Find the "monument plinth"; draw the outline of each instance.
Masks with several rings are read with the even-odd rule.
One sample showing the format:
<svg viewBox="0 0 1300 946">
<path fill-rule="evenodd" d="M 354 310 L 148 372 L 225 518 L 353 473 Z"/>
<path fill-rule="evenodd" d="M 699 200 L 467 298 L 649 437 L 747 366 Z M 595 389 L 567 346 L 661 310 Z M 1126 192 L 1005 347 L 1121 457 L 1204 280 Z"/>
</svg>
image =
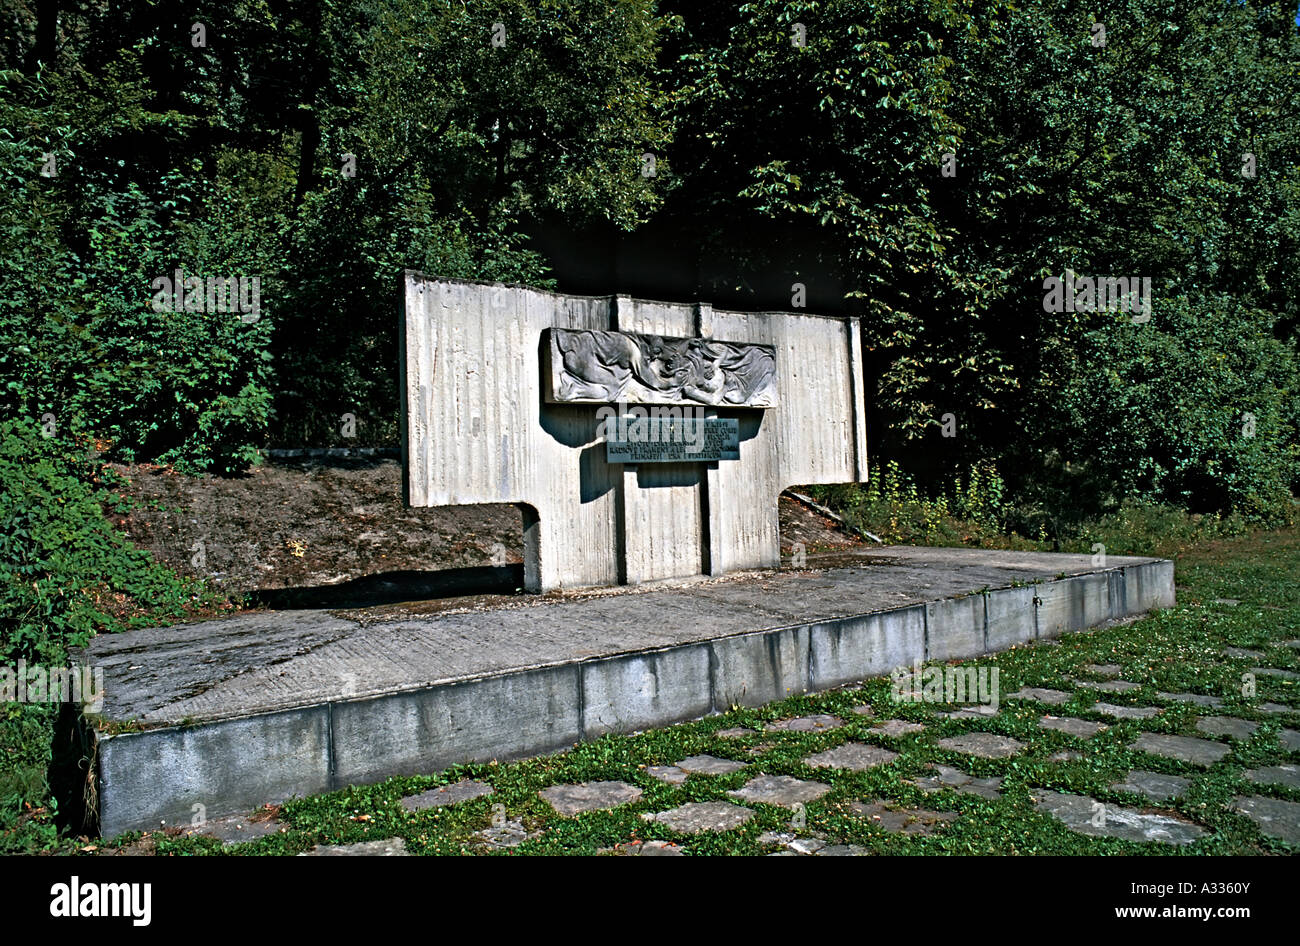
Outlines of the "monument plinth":
<svg viewBox="0 0 1300 946">
<path fill-rule="evenodd" d="M 493 604 L 470 597 L 430 613 L 284 611 L 97 637 L 79 661 L 105 667 L 104 710 L 94 727 L 100 826 L 106 835 L 185 822 L 198 803 L 214 818 L 290 797 L 481 761 L 548 752 L 613 732 L 629 732 L 852 683 L 922 663 L 966 658 L 1174 605 L 1173 564 L 1163 560 L 1111 557 L 1101 567 L 1088 556 L 963 549 L 869 548 L 822 567 L 713 578 L 689 577 L 779 564 L 777 496 L 790 484 L 854 481 L 865 478 L 861 355 L 856 322 L 785 313 L 735 313 L 621 297 L 581 298 L 518 288 L 433 280 L 408 272 L 403 312 L 404 426 L 407 501 L 414 506 L 515 502 L 525 510 L 525 579 L 534 591 L 682 578 L 653 588 L 568 593 Z"/>
</svg>

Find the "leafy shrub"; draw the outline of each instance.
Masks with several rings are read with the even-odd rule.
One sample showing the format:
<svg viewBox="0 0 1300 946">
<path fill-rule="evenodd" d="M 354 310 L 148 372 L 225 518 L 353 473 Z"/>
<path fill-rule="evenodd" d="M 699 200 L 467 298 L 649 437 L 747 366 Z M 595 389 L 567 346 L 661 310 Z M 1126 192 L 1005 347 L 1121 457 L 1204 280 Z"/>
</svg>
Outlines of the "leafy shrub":
<svg viewBox="0 0 1300 946">
<path fill-rule="evenodd" d="M 866 488 L 850 484 L 808 487 L 810 494 L 842 513 L 853 527 L 872 533 L 888 543 L 923 545 L 1050 550 L 1091 554 L 1099 542 L 1110 555 L 1176 555 L 1197 543 L 1245 533 L 1250 525 L 1244 514 L 1193 514 L 1174 506 L 1129 499 L 1107 514 L 1076 519 L 1061 516 L 1037 504 L 1013 504 L 1004 499 L 1005 487 L 996 469 L 988 464 L 976 465 L 938 491 L 925 491 L 899 463 L 891 460 L 882 467 L 872 467 Z"/>
<path fill-rule="evenodd" d="M 397 388 L 398 360 L 396 307 L 404 270 L 412 269 L 437 277 L 498 281 L 553 288 L 541 259 L 500 215 L 481 222 L 469 214 L 437 214 L 421 184 L 405 179 L 384 190 L 346 184 L 307 198 L 290 246 L 289 265 L 284 278 L 283 330 L 275 345 L 279 394 L 276 405 L 278 438 L 290 444 L 339 444 L 339 415 L 353 412 L 358 419 L 356 444 L 399 443 Z"/>
<path fill-rule="evenodd" d="M 1120 509 L 1082 527 L 1079 536 L 1070 544 L 1069 551 L 1090 551 L 1095 543 L 1104 544 L 1107 555 L 1151 555 L 1170 556 L 1179 554 L 1186 549 L 1209 540 L 1243 534 L 1248 531 L 1248 523 L 1240 513 L 1232 513 L 1225 516 L 1190 514 L 1182 509 L 1167 505 L 1147 504 L 1131 500 L 1122 505 Z"/>
<path fill-rule="evenodd" d="M 924 494 L 916 479 L 892 459 L 884 465 L 871 468 L 865 488 L 854 485 L 816 486 L 808 488 L 813 496 L 843 513 L 852 526 L 878 536 L 886 542 L 931 545 L 954 545 L 971 544 L 985 546 L 998 543 L 1004 507 L 1005 486 L 996 469 L 988 463 L 975 465 L 936 496 Z"/>
<path fill-rule="evenodd" d="M 82 448 L 62 438 L 47 438 L 29 421 L 7 421 L 0 425 L 0 666 L 13 667 L 21 659 L 31 666 L 67 666 L 71 651 L 85 645 L 93 634 L 182 617 L 191 606 L 211 604 L 214 597 L 199 584 L 173 575 L 147 552 L 135 548 L 105 517 L 105 511 L 124 511 Z M 60 707 L 50 703 L 0 704 L 0 850 L 33 849 L 55 842 L 54 804 L 45 777 L 52 758 L 52 734 Z"/>
<path fill-rule="evenodd" d="M 147 552 L 134 547 L 105 517 L 105 507 L 120 511 L 120 501 L 97 481 L 99 475 L 78 449 L 62 439 L 44 437 L 36 426 L 19 420 L 0 423 L 0 659 L 9 664 L 23 658 L 30 663 L 58 664 L 66 660 L 69 649 L 85 645 L 93 634 L 179 616 L 203 594 L 201 586 L 173 575 Z"/>
<path fill-rule="evenodd" d="M 1087 334 L 1059 398 L 1064 414 L 1053 419 L 1059 424 L 1062 456 L 1073 459 L 1081 472 L 1083 487 L 1099 497 L 1101 508 L 1118 506 L 1124 499 L 1177 506 L 1195 512 L 1238 511 L 1251 520 L 1275 524 L 1289 521 L 1294 514 L 1290 490 L 1300 482 L 1300 366 L 1292 346 L 1271 336 L 1269 314 L 1248 309 L 1226 297 L 1195 300 L 1184 297 L 1157 299 L 1149 323 L 1133 324 L 1125 314 L 1098 314 L 1098 326 Z"/>
<path fill-rule="evenodd" d="M 265 237 L 253 234 L 246 201 L 221 184 L 198 184 L 198 167 L 167 170 L 149 185 L 119 180 L 119 163 L 77 153 L 97 133 L 54 105 L 20 107 L 14 100 L 43 100 L 41 91 L 0 73 L 14 101 L 0 96 L 0 127 L 17 128 L 21 137 L 0 136 L 0 338 L 0 415 L 33 418 L 52 413 L 61 431 L 106 436 L 122 459 L 146 459 L 175 464 L 186 472 L 240 472 L 256 459 L 270 415 L 270 320 L 266 311 L 251 325 L 234 313 L 153 312 L 151 282 L 180 268 L 189 276 L 260 276 L 267 267 Z M 57 158 L 65 169 L 49 179 L 33 173 L 50 141 L 64 137 Z"/>
</svg>

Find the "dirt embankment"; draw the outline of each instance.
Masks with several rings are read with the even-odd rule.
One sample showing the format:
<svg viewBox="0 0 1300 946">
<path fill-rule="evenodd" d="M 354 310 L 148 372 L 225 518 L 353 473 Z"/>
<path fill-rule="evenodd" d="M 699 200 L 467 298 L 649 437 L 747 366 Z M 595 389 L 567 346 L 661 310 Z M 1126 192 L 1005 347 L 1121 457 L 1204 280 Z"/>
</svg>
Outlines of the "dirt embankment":
<svg viewBox="0 0 1300 946">
<path fill-rule="evenodd" d="M 392 459 L 326 459 L 272 461 L 239 478 L 187 477 L 151 465 L 114 466 L 131 484 L 126 491 L 137 507 L 118 522 L 131 539 L 180 573 L 204 577 L 236 601 L 248 593 L 260 605 L 341 607 L 401 598 L 514 590 L 522 580 L 522 518 L 518 508 L 506 504 L 410 509 L 403 504 L 400 463 Z M 794 542 L 803 542 L 809 555 L 859 544 L 830 521 L 784 495 L 780 500 L 782 551 L 788 555 Z"/>
</svg>

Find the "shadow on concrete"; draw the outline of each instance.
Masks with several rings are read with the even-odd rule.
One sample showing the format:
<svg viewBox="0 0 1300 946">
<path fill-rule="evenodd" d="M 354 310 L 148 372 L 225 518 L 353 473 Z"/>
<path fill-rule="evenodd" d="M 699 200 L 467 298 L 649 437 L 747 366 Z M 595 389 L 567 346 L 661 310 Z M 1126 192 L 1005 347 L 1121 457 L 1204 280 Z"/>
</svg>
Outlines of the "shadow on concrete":
<svg viewBox="0 0 1300 946">
<path fill-rule="evenodd" d="M 95 753 L 96 739 L 87 720 L 73 703 L 65 702 L 60 705 L 53 732 L 51 761 L 47 771 L 47 779 L 52 797 L 56 800 L 55 825 L 61 832 L 92 837 L 98 835 L 98 802 Z"/>
<path fill-rule="evenodd" d="M 336 609 L 363 608 L 402 602 L 485 594 L 511 594 L 523 587 L 524 569 L 522 563 L 500 566 L 479 566 L 430 571 L 394 571 L 365 576 L 335 585 L 258 590 L 250 593 L 250 606 L 279 610 Z"/>
</svg>

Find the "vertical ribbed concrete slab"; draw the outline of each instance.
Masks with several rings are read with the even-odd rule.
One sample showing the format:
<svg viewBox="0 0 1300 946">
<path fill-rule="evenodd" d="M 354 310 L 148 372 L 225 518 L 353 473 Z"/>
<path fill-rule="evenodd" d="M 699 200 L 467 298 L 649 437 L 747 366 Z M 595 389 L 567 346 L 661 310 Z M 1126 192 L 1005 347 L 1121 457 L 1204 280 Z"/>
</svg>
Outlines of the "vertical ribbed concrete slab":
<svg viewBox="0 0 1300 946">
<path fill-rule="evenodd" d="M 1035 586 L 1007 588 L 985 594 L 987 622 L 987 649 L 994 652 L 1006 649 L 1016 644 L 1032 640 L 1037 636 L 1036 623 Z"/>
<path fill-rule="evenodd" d="M 809 629 L 805 626 L 758 634 L 749 634 L 712 641 L 713 667 L 712 683 L 715 705 L 724 708 L 735 706 L 757 706 L 807 692 L 811 689 L 808 654 Z"/>
<path fill-rule="evenodd" d="M 621 296 L 577 297 L 518 287 L 433 279 L 407 272 L 402 313 L 403 444 L 408 504 L 415 506 L 497 503 L 527 504 L 529 511 L 524 582 L 534 591 L 643 582 L 750 568 L 775 567 L 779 562 L 778 494 L 789 485 L 850 482 L 864 478 L 866 457 L 861 350 L 851 323 L 841 319 L 782 312 L 742 313 L 717 311 L 706 305 L 654 302 Z M 777 405 L 766 409 L 711 404 L 712 415 L 739 421 L 740 459 L 712 464 L 643 464 L 637 469 L 606 463 L 598 404 L 550 403 L 547 332 L 551 328 L 629 332 L 679 338 L 695 337 L 697 330 L 721 341 L 772 345 L 776 353 Z"/>
<path fill-rule="evenodd" d="M 1038 631 L 1041 638 L 1053 639 L 1063 633 L 1093 626 L 1111 618 L 1109 598 L 1110 581 L 1106 574 L 1094 574 L 1074 577 L 1037 585 L 1038 597 Z"/>
<path fill-rule="evenodd" d="M 1169 608 L 1175 606 L 1174 581 L 1174 563 L 1168 560 L 1158 560 L 1151 562 L 1123 567 L 1125 598 L 1128 614 L 1137 614 L 1156 609 Z"/>
<path fill-rule="evenodd" d="M 623 536 L 628 582 L 656 580 L 703 574 L 704 538 L 702 499 L 705 477 L 702 464 L 644 464 L 636 467 L 633 476 L 624 480 L 628 491 L 623 527 Z"/>
</svg>

